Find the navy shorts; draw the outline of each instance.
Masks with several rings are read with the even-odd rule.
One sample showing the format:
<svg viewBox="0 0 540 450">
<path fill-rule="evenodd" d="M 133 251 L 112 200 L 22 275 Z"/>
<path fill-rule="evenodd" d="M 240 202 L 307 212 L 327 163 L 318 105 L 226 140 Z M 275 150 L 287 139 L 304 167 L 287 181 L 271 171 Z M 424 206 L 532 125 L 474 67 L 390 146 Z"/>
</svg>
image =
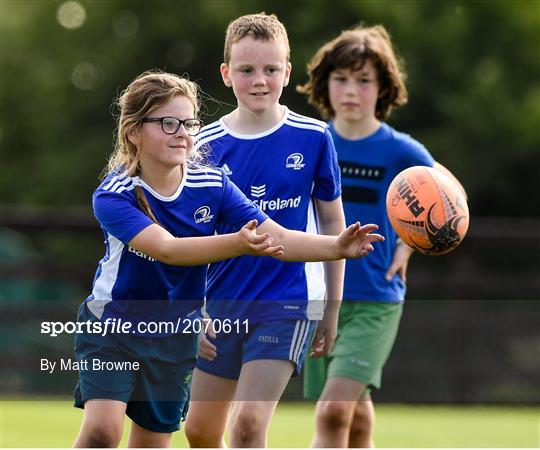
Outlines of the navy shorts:
<svg viewBox="0 0 540 450">
<path fill-rule="evenodd" d="M 255 360 L 268 359 L 287 360 L 292 362 L 295 366 L 295 375 L 299 374 L 311 343 L 317 321 L 294 320 L 278 320 L 249 324 L 247 331 L 241 328 L 230 333 L 218 333 L 215 339 L 208 338 L 217 348 L 217 356 L 212 362 L 200 357 L 197 362 L 197 368 L 207 373 L 224 378 L 238 380 L 243 363 Z"/>
<path fill-rule="evenodd" d="M 78 383 L 75 389 L 75 407 L 83 408 L 86 401 L 93 399 L 108 399 L 121 401 L 127 404 L 126 414 L 139 426 L 152 431 L 166 433 L 176 431 L 180 428 L 180 421 L 185 418 L 188 406 L 192 372 L 196 362 L 197 334 L 183 334 L 164 337 L 144 337 L 128 334 L 107 334 L 103 337 L 99 334 L 82 333 L 75 336 L 75 353 L 77 361 L 86 363 L 80 364 Z M 79 309 L 77 320 L 81 322 L 98 321 L 83 302 Z"/>
</svg>

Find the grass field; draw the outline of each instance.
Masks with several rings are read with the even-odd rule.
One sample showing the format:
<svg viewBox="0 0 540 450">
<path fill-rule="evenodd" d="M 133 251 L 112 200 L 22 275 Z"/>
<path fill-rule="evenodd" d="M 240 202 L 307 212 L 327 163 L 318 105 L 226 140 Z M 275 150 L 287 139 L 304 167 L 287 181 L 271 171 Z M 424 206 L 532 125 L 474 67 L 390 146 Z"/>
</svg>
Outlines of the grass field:
<svg viewBox="0 0 540 450">
<path fill-rule="evenodd" d="M 540 447 L 540 408 L 528 407 L 429 406 L 407 405 L 378 405 L 377 412 L 376 444 L 380 447 Z M 80 427 L 82 411 L 71 407 L 71 401 L 22 401 L 3 401 L 0 406 L 0 447 L 70 447 Z M 270 447 L 305 447 L 309 445 L 313 430 L 313 404 L 303 403 L 284 403 L 279 406 L 271 427 L 269 443 Z M 173 447 L 188 447 L 185 437 L 181 431 L 174 435 Z M 122 444 L 125 448 L 129 419 Z"/>
</svg>

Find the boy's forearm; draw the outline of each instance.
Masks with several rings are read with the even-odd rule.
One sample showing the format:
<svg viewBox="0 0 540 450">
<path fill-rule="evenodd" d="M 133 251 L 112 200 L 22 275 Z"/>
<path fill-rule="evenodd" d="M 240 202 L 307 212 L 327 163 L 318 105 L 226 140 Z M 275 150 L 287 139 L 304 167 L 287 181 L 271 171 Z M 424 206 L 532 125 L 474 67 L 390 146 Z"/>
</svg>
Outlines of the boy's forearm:
<svg viewBox="0 0 540 450">
<path fill-rule="evenodd" d="M 279 244 L 284 246 L 284 253 L 279 259 L 290 262 L 302 262 L 333 261 L 341 259 L 336 243 L 336 236 L 325 236 L 291 230 L 287 230 Z"/>
<path fill-rule="evenodd" d="M 337 261 L 325 262 L 324 265 L 326 288 L 326 302 L 325 315 L 333 314 L 337 314 L 342 300 L 344 283 L 345 266 L 346 260 L 339 260 Z M 325 217 L 330 214 L 322 215 L 320 222 L 320 229 L 321 233 L 328 235 L 336 236 L 343 232 L 346 226 L 343 214 L 332 213 L 329 218 Z M 339 207 L 340 211 L 341 212 L 343 208 Z"/>
</svg>

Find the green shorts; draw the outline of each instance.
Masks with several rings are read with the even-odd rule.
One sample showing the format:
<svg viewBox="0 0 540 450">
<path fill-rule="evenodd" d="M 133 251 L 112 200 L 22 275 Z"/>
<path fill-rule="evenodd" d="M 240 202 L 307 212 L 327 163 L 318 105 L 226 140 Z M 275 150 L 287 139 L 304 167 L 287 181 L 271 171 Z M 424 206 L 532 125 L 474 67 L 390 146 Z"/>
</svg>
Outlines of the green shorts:
<svg viewBox="0 0 540 450">
<path fill-rule="evenodd" d="M 304 377 L 304 397 L 314 399 L 318 399 L 323 391 L 327 378 L 336 377 L 343 377 L 364 383 L 370 389 L 379 389 L 381 385 L 382 370 L 388 358 L 396 338 L 403 307 L 403 302 L 395 303 L 367 301 L 343 301 L 340 308 L 337 339 L 334 348 L 329 356 L 314 359 L 306 358 Z"/>
</svg>

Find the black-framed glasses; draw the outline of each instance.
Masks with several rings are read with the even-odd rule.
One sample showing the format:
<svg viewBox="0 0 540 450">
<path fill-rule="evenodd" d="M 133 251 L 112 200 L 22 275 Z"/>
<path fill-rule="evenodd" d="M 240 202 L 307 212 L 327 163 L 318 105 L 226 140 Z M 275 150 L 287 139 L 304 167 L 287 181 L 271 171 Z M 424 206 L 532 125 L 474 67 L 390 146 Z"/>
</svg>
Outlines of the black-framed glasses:
<svg viewBox="0 0 540 450">
<path fill-rule="evenodd" d="M 177 133 L 181 126 L 183 125 L 188 135 L 193 136 L 197 135 L 200 131 L 203 124 L 201 120 L 193 118 L 183 120 L 173 117 L 158 117 L 154 118 L 142 118 L 141 121 L 142 123 L 149 122 L 161 122 L 161 127 L 164 133 L 169 134 L 173 134 Z"/>
</svg>

